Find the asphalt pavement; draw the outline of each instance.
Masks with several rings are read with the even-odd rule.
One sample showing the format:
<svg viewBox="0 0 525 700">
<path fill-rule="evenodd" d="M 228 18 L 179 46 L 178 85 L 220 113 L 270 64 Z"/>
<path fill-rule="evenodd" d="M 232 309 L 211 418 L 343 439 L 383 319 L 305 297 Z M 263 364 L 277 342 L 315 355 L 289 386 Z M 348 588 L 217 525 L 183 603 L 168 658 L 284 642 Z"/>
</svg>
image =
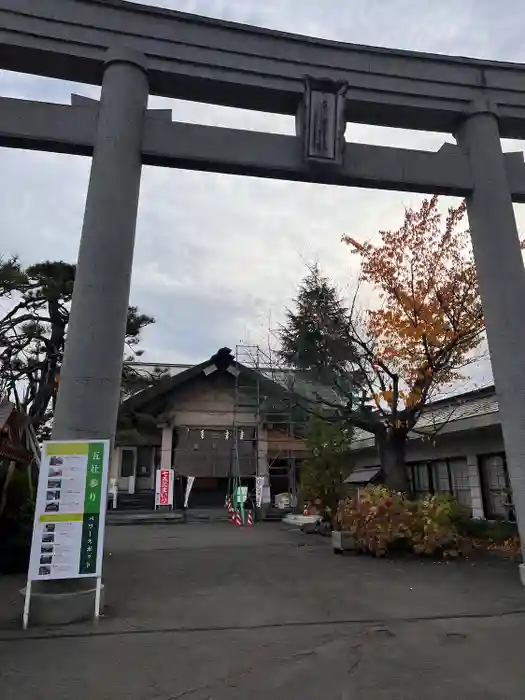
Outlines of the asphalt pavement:
<svg viewBox="0 0 525 700">
<path fill-rule="evenodd" d="M 20 588 L 24 577 L 0 578 L 0 697 L 4 700 L 66 700 L 118 700 L 260 700 L 272 697 L 278 700 L 415 700 L 523 700 L 525 685 L 525 591 L 520 584 L 516 565 L 498 560 L 441 563 L 416 560 L 377 560 L 359 555 L 334 556 L 328 540 L 315 535 L 308 536 L 280 524 L 261 523 L 250 529 L 241 529 L 224 522 L 107 527 L 104 572 L 108 603 L 99 625 L 84 623 L 65 627 L 20 631 Z"/>
</svg>

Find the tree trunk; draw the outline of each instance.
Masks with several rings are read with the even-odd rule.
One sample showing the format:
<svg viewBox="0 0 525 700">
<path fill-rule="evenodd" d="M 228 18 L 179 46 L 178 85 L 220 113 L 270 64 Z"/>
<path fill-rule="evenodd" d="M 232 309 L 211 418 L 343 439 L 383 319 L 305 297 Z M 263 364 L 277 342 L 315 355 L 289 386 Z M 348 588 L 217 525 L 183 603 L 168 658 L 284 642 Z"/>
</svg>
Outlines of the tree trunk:
<svg viewBox="0 0 525 700">
<path fill-rule="evenodd" d="M 407 493 L 409 489 L 408 473 L 407 473 L 405 460 L 406 452 L 406 442 L 407 436 L 405 431 L 398 431 L 385 428 L 374 436 L 378 452 L 385 485 L 390 489 Z"/>
<path fill-rule="evenodd" d="M 35 394 L 28 412 L 32 424 L 37 432 L 45 421 L 50 403 L 57 392 L 56 376 L 62 361 L 65 339 L 65 334 L 67 319 L 61 312 L 58 298 L 53 298 L 48 301 L 48 312 L 51 322 L 51 330 L 49 339 L 46 345 L 44 365 L 42 369 Z"/>
</svg>

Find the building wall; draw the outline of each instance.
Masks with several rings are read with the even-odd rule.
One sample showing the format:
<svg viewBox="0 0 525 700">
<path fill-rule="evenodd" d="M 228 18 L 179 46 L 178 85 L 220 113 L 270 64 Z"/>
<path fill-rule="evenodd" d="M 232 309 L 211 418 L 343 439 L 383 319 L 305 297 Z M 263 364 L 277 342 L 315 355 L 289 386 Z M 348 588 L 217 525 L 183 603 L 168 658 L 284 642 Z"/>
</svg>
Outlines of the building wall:
<svg viewBox="0 0 525 700">
<path fill-rule="evenodd" d="M 409 439 L 407 443 L 406 462 L 458 457 L 475 454 L 480 455 L 499 452 L 504 450 L 502 433 L 499 425 L 493 425 L 485 428 L 470 430 L 459 433 L 458 432 L 438 434 L 435 441 Z M 361 449 L 358 442 L 354 447 L 353 457 L 355 468 L 360 469 L 377 466 L 379 462 L 376 449 L 372 444 Z"/>
<path fill-rule="evenodd" d="M 159 424 L 155 431 L 157 467 L 168 468 L 173 467 L 180 475 L 197 477 L 196 490 L 200 484 L 226 481 L 237 464 L 234 448 L 233 431 L 234 423 L 243 431 L 243 437 L 239 439 L 238 446 L 240 475 L 251 479 L 256 475 L 267 477 L 265 485 L 269 486 L 269 465 L 279 451 L 286 457 L 290 455 L 304 457 L 306 450 L 304 440 L 289 438 L 284 432 L 268 429 L 256 410 L 259 392 L 257 384 L 249 386 L 250 376 L 239 382 L 239 397 L 237 393 L 235 377 L 230 373 L 217 371 L 206 375 L 204 372 L 173 388 L 171 394 L 166 394 L 147 405 L 144 410 L 156 416 Z M 131 445 L 124 440 L 119 443 L 119 450 L 113 471 L 118 480 L 120 490 L 128 490 L 134 479 L 122 475 L 122 452 Z M 144 479 L 139 480 L 140 472 L 137 468 L 135 487 L 144 486 Z M 137 438 L 135 445 L 155 444 L 150 441 L 146 443 Z M 139 438 L 144 434 L 141 428 Z"/>
<path fill-rule="evenodd" d="M 228 477 L 233 466 L 233 473 L 237 472 L 237 462 L 232 461 L 238 457 L 238 468 L 241 475 L 255 475 L 257 470 L 257 446 L 255 438 L 256 434 L 255 426 L 250 426 L 240 429 L 236 439 L 231 425 L 226 428 L 222 427 L 191 428 L 185 427 L 176 428 L 176 446 L 173 453 L 173 464 L 176 471 L 182 475 L 201 477 L 207 476 L 214 477 Z"/>
<path fill-rule="evenodd" d="M 228 375 L 212 374 L 207 377 L 203 376 L 196 379 L 184 386 L 179 388 L 170 403 L 168 414 L 174 426 L 203 427 L 231 427 L 234 421 L 235 403 L 235 390 L 234 379 Z M 244 425 L 255 425 L 257 421 L 257 416 L 255 412 L 244 407 L 237 409 L 237 423 Z"/>
<path fill-rule="evenodd" d="M 274 458 L 282 454 L 285 457 L 290 451 L 297 457 L 305 458 L 308 454 L 308 451 L 305 440 L 288 435 L 286 431 L 279 431 L 274 429 L 267 431 L 268 451 Z"/>
<path fill-rule="evenodd" d="M 228 477 L 232 458 L 233 435 L 232 430 L 234 423 L 247 429 L 246 441 L 239 444 L 239 463 L 240 473 L 255 474 L 257 457 L 256 446 L 253 442 L 253 434 L 257 424 L 257 412 L 236 405 L 235 381 L 233 375 L 214 373 L 207 376 L 203 374 L 184 386 L 178 388 L 170 402 L 167 416 L 177 435 L 173 443 L 177 445 L 174 451 L 174 468 L 183 475 L 201 477 L 207 476 Z M 200 437 L 200 430 L 204 430 L 203 438 Z"/>
<path fill-rule="evenodd" d="M 244 436 L 239 442 L 239 466 L 241 475 L 268 475 L 269 445 L 265 427 L 253 406 L 255 394 L 248 395 L 248 400 L 236 401 L 235 379 L 232 374 L 216 373 L 206 375 L 202 374 L 174 390 L 161 417 L 162 422 L 157 431 L 162 440 L 158 451 L 163 469 L 173 467 L 179 473 L 187 476 L 224 478 L 229 476 L 233 450 L 233 430 L 234 423 L 243 429 Z M 124 478 L 119 472 L 122 459 L 120 454 L 120 459 L 115 461 L 114 471 L 119 477 L 120 489 L 127 490 L 130 478 Z M 285 445 L 287 449 L 297 447 L 297 443 Z M 126 443 L 121 443 L 121 447 L 126 448 Z M 257 433 L 260 439 L 253 439 Z M 251 401 L 251 405 L 242 405 Z"/>
<path fill-rule="evenodd" d="M 490 495 L 485 484 L 485 496 L 483 492 L 482 464 L 485 457 L 504 453 L 504 447 L 500 424 L 493 424 L 489 426 L 476 428 L 462 432 L 452 431 L 437 435 L 435 440 L 421 440 L 409 439 L 407 443 L 406 461 L 410 471 L 411 465 L 426 463 L 435 463 L 448 460 L 453 468 L 461 469 L 463 477 L 467 477 L 470 490 L 469 499 L 473 516 L 477 518 L 490 517 L 488 501 Z M 358 445 L 354 445 L 353 462 L 353 469 L 364 469 L 376 467 L 380 464 L 375 447 L 371 446 L 361 449 Z"/>
</svg>

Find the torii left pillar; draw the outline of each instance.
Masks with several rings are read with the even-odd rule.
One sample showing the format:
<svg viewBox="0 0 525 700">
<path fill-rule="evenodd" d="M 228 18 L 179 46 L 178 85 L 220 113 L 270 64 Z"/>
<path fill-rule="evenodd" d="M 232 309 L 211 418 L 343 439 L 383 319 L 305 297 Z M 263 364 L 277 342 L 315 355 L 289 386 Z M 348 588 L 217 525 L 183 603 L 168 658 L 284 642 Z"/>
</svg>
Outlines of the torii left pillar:
<svg viewBox="0 0 525 700">
<path fill-rule="evenodd" d="M 52 439 L 61 440 L 114 438 L 120 395 L 121 376 L 142 165 L 141 146 L 149 91 L 145 56 L 127 48 L 109 49 L 105 65 L 94 149 L 63 365 L 52 434 Z"/>
<path fill-rule="evenodd" d="M 149 91 L 145 57 L 127 48 L 109 49 L 105 63 L 94 147 L 63 366 L 61 372 L 52 436 L 53 440 L 114 439 L 119 404 L 121 376 L 133 257 L 142 164 L 141 146 Z M 86 583 L 91 586 L 92 578 L 61 580 L 60 596 L 55 587 L 51 589 L 54 595 L 42 598 L 46 603 L 40 614 L 45 616 L 46 622 L 73 622 L 84 618 L 88 611 L 84 607 L 91 604 L 91 597 L 86 595 Z M 98 617 L 102 583 L 98 579 L 93 590 L 93 609 Z M 24 628 L 27 624 L 29 612 L 29 597 L 25 597 Z M 38 581 L 40 591 L 45 593 L 52 581 Z"/>
</svg>

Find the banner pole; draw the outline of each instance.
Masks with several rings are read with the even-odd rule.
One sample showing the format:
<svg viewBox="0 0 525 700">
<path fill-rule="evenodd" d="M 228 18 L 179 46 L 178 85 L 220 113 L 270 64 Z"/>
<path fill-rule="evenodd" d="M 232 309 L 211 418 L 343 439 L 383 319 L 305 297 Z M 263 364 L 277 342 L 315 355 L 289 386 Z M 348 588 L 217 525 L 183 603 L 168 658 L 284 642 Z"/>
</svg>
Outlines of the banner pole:
<svg viewBox="0 0 525 700">
<path fill-rule="evenodd" d="M 184 503 L 184 507 L 187 508 L 189 500 L 189 498 L 195 478 L 196 477 L 190 476 L 186 478 L 188 479 L 187 480 Z"/>
</svg>

